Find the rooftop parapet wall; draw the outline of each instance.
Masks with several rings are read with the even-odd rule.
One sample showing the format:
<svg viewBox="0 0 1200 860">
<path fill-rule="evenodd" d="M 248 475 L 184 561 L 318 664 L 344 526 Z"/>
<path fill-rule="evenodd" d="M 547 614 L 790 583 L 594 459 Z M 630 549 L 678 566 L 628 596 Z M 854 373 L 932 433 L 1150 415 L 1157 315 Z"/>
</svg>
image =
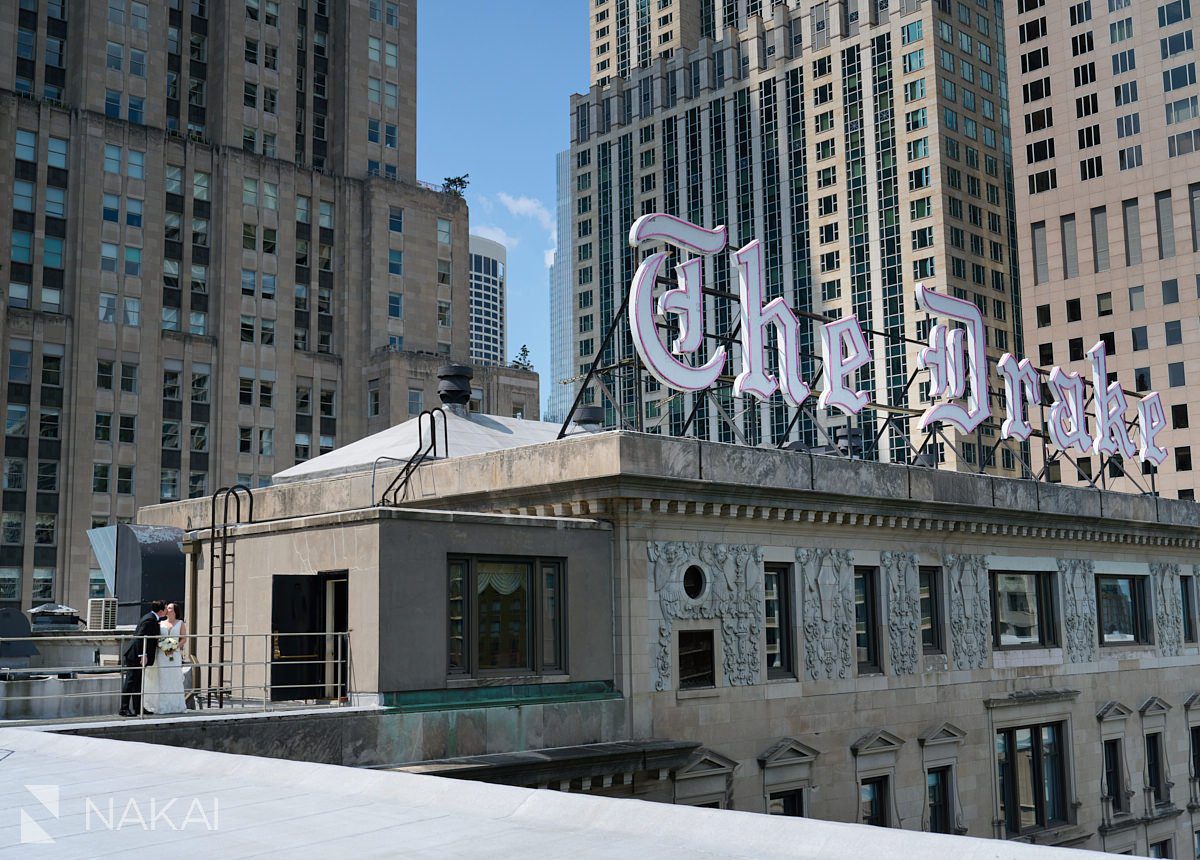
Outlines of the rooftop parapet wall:
<svg viewBox="0 0 1200 860">
<path fill-rule="evenodd" d="M 773 449 L 747 447 L 621 431 L 609 432 L 434 462 L 420 466 L 409 488 L 406 502 L 414 507 L 490 511 L 540 507 L 563 513 L 594 513 L 588 510 L 556 510 L 555 505 L 653 492 L 656 497 L 690 502 L 799 507 L 815 503 L 849 512 L 899 516 L 933 512 L 972 521 L 1014 521 L 1037 526 L 1087 524 L 1118 530 L 1200 541 L 1200 506 L 1192 502 L 951 471 L 886 464 Z M 360 509 L 372 506 L 372 475 L 369 471 L 254 490 L 256 520 L 272 520 Z M 211 501 L 198 499 L 142 508 L 139 522 L 173 525 L 190 530 L 208 527 Z M 378 496 L 398 469 L 379 469 L 373 493 Z"/>
</svg>

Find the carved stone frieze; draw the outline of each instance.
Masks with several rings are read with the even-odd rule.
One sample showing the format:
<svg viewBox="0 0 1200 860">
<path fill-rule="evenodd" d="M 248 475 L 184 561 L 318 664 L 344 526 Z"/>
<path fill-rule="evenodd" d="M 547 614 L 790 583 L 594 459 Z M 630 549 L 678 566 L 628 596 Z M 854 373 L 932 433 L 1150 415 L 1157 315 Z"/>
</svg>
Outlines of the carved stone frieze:
<svg viewBox="0 0 1200 860">
<path fill-rule="evenodd" d="M 1151 580 L 1154 591 L 1153 602 L 1156 612 L 1156 639 L 1159 653 L 1163 656 L 1177 656 L 1182 652 L 1183 632 L 1182 624 L 1183 614 L 1180 581 L 1180 565 L 1176 563 L 1150 563 Z"/>
<path fill-rule="evenodd" d="M 852 677 L 852 649 L 855 625 L 852 554 L 847 550 L 816 548 L 796 550 L 796 558 L 803 588 L 803 624 L 805 647 L 805 673 L 810 680 L 841 679 Z"/>
<path fill-rule="evenodd" d="M 1078 663 L 1094 661 L 1098 655 L 1098 630 L 1094 562 L 1086 559 L 1058 559 L 1058 567 L 1064 598 L 1063 617 L 1066 630 L 1065 652 L 1068 662 Z"/>
<path fill-rule="evenodd" d="M 954 666 L 958 670 L 984 668 L 987 664 L 991 649 L 991 610 L 986 556 L 969 554 L 946 554 L 944 558 L 944 568 L 950 592 L 950 627 Z"/>
<path fill-rule="evenodd" d="M 920 660 L 922 652 L 919 566 L 917 556 L 911 553 L 885 551 L 881 555 L 881 566 L 888 589 L 888 608 L 886 622 L 889 638 L 891 664 L 893 672 L 898 675 L 915 674 L 920 671 Z"/>
<path fill-rule="evenodd" d="M 674 625 L 677 620 L 713 619 L 719 621 L 723 650 L 725 677 L 730 685 L 757 684 L 760 667 L 759 641 L 763 623 L 762 550 L 756 546 L 673 541 L 668 542 L 652 541 L 647 546 L 650 570 L 649 582 L 651 602 L 650 623 L 657 628 L 657 642 L 652 654 L 652 670 L 656 691 L 670 689 L 672 672 L 671 648 Z M 684 573 L 691 566 L 699 567 L 705 574 L 704 590 L 694 599 L 688 596 L 683 585 Z"/>
</svg>

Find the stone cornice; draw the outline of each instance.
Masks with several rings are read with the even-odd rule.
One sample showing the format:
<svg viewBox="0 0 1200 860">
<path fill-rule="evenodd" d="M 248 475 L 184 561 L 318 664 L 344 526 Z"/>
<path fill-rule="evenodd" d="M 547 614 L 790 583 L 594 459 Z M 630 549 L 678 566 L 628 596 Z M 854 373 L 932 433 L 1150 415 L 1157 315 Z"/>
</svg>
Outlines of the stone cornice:
<svg viewBox="0 0 1200 860">
<path fill-rule="evenodd" d="M 794 507 L 696 501 L 647 497 L 619 497 L 500 507 L 495 512 L 540 517 L 615 517 L 622 508 L 631 513 L 759 522 L 788 522 L 851 528 L 879 528 L 971 536 L 991 536 L 1186 549 L 1200 548 L 1200 534 L 1154 534 L 1147 531 L 1124 531 L 1095 522 L 1077 525 L 1040 525 L 1002 519 L 1004 512 L 997 512 L 997 519 L 989 522 L 973 518 L 977 512 L 966 510 L 960 519 L 947 514 L 893 514 L 844 511 L 830 506 Z"/>
</svg>

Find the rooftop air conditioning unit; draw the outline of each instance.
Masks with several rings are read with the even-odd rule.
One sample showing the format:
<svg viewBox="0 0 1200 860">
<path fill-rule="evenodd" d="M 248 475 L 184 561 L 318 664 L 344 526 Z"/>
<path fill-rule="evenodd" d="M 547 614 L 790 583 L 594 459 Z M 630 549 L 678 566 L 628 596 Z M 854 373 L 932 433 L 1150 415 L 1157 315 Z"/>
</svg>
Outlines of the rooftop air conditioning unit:
<svg viewBox="0 0 1200 860">
<path fill-rule="evenodd" d="M 118 601 L 114 598 L 89 598 L 87 612 L 87 628 L 92 631 L 103 630 L 111 630 L 116 629 Z"/>
</svg>

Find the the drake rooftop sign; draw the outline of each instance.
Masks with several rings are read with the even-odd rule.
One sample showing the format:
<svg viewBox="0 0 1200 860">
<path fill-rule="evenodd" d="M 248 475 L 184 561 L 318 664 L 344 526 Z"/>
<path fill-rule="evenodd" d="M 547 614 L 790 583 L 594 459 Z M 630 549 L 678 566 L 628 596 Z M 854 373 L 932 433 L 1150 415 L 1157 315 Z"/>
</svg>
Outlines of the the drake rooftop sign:
<svg viewBox="0 0 1200 860">
<path fill-rule="evenodd" d="M 643 260 L 630 287 L 629 320 L 633 342 L 649 373 L 671 389 L 696 392 L 711 387 L 723 372 L 728 355 L 720 345 L 703 365 L 694 366 L 676 357 L 698 351 L 704 336 L 703 258 L 727 247 L 727 228 L 708 229 L 665 214 L 648 214 L 631 226 L 629 241 L 635 248 L 648 241 L 665 242 L 696 255 L 676 267 L 679 287 L 664 292 L 655 304 L 654 287 L 668 254 L 660 251 Z M 1151 391 L 1138 402 L 1139 446 L 1131 439 L 1124 418 L 1129 404 L 1118 383 L 1107 384 L 1106 347 L 1099 341 L 1089 352 L 1094 390 L 1093 430 L 1089 431 L 1085 380 L 1055 366 L 1048 377 L 1053 398 L 1045 429 L 1056 447 L 1162 464 L 1168 453 L 1155 440 L 1167 423 L 1159 395 Z M 940 323 L 930 328 L 929 345 L 919 353 L 918 366 L 930 372 L 930 397 L 944 400 L 926 409 L 919 422 L 922 430 L 939 421 L 971 434 L 990 415 L 984 395 L 989 387 L 983 314 L 973 302 L 938 293 L 917 283 L 916 298 L 919 309 L 962 325 L 952 330 Z M 789 405 L 800 406 L 812 392 L 799 373 L 799 320 L 781 297 L 764 304 L 763 252 L 757 239 L 732 254 L 739 285 L 741 333 L 741 368 L 733 383 L 733 394 L 768 399 L 778 390 Z M 868 393 L 852 388 L 852 374 L 873 359 L 858 319 L 852 315 L 822 325 L 821 348 L 826 383 L 817 400 L 818 407 L 833 407 L 848 415 L 857 414 L 871 401 Z M 1039 371 L 1027 360 L 1005 353 L 996 367 L 1004 385 L 1007 416 L 1000 429 L 1003 439 L 1027 440 L 1033 431 L 1027 419 L 1028 406 L 1042 403 Z M 677 316 L 678 335 L 667 349 L 656 329 L 656 314 Z M 778 377 L 768 370 L 765 333 L 774 325 L 779 352 Z"/>
</svg>

